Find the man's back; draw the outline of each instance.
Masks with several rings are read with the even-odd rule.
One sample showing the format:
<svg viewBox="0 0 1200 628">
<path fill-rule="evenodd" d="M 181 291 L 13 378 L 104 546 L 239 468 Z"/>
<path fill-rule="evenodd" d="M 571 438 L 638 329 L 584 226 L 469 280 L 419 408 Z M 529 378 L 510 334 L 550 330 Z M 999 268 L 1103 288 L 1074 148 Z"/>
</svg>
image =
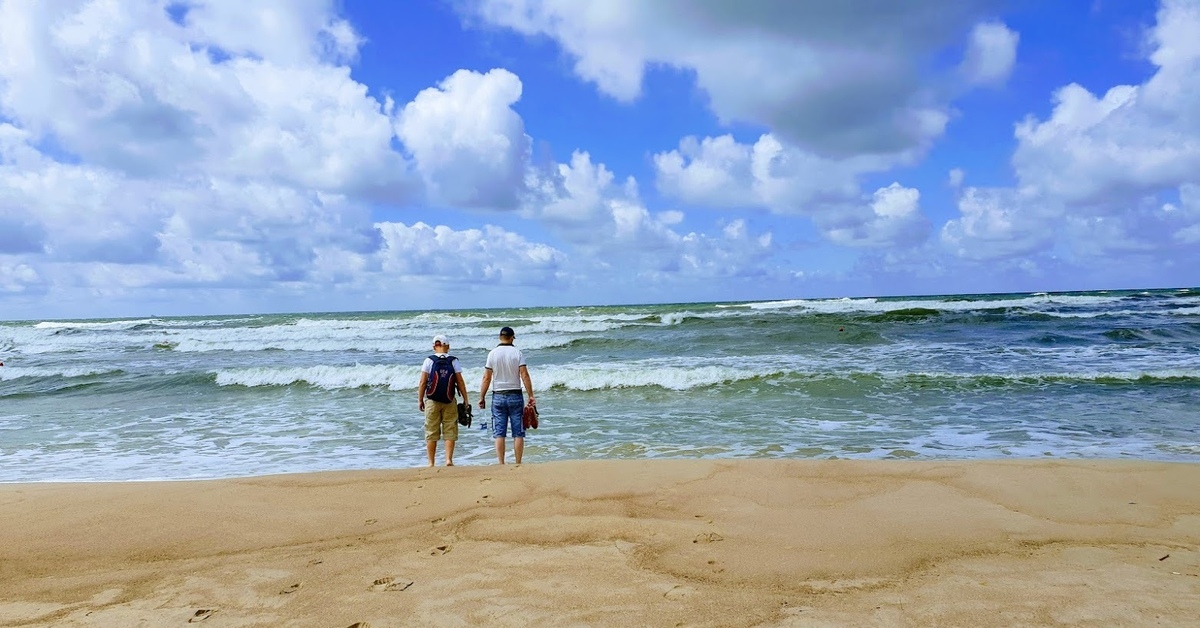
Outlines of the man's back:
<svg viewBox="0 0 1200 628">
<path fill-rule="evenodd" d="M 519 390 L 521 386 L 519 367 L 525 364 L 524 356 L 519 349 L 512 345 L 501 344 L 490 351 L 486 360 L 486 367 L 492 371 L 493 378 L 492 389 L 497 391 L 512 390 Z"/>
</svg>

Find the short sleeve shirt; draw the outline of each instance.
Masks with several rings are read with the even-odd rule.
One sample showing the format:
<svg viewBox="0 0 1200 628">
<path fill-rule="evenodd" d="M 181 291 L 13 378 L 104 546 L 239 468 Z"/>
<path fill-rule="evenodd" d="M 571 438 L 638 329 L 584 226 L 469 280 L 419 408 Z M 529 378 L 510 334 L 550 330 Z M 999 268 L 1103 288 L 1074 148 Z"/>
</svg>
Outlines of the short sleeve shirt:
<svg viewBox="0 0 1200 628">
<path fill-rule="evenodd" d="M 521 351 L 512 345 L 500 345 L 489 352 L 486 360 L 485 367 L 492 371 L 493 377 L 492 390 L 521 390 L 521 384 L 519 372 L 519 367 L 526 365 L 525 359 Z"/>
</svg>

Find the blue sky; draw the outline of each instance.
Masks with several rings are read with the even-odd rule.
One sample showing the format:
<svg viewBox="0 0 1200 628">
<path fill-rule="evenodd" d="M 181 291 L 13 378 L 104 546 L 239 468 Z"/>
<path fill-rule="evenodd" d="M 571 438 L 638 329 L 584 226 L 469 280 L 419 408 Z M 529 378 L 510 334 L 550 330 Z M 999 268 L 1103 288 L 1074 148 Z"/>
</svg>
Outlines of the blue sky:
<svg viewBox="0 0 1200 628">
<path fill-rule="evenodd" d="M 0 0 L 0 318 L 26 319 L 331 310 L 432 309 L 1196 286 L 1200 281 L 1200 0 L 1063 2 L 927 0 L 912 3 L 686 0 L 156 1 Z"/>
</svg>

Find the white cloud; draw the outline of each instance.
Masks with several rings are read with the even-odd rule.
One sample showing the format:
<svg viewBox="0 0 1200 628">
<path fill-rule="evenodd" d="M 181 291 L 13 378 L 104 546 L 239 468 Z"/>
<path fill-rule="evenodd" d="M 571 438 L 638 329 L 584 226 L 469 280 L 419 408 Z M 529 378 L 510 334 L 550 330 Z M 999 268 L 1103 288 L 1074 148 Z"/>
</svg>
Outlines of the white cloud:
<svg viewBox="0 0 1200 628">
<path fill-rule="evenodd" d="M 490 208 L 515 208 L 522 188 L 529 156 L 530 142 L 524 131 L 524 123 L 512 107 L 521 97 L 522 85 L 517 76 L 503 69 L 494 69 L 485 74 L 460 69 L 436 87 L 423 90 L 399 114 L 396 121 L 397 134 L 414 154 L 433 198 L 450 205 Z"/>
<path fill-rule="evenodd" d="M 1181 202 L 1179 207 L 1168 205 L 1161 208 L 1165 218 L 1179 224 L 1178 228 L 1172 232 L 1172 238 L 1180 244 L 1187 245 L 1200 244 L 1200 185 L 1189 185 L 1182 186 L 1180 192 Z"/>
<path fill-rule="evenodd" d="M 1006 259 L 1043 251 L 1052 244 L 1054 233 L 1046 226 L 1061 215 L 1057 208 L 1047 213 L 1044 199 L 1025 196 L 1014 190 L 1002 188 L 972 188 L 964 190 L 958 204 L 961 217 L 946 223 L 941 230 L 941 242 L 955 256 L 973 260 Z"/>
<path fill-rule="evenodd" d="M 701 140 L 690 136 L 681 140 L 679 149 L 657 154 L 653 158 L 657 171 L 656 185 L 661 192 L 689 203 L 717 207 L 735 207 L 745 203 L 752 190 L 748 185 L 753 182 L 753 161 L 760 144 L 751 146 L 739 143 L 729 134 L 714 138 L 709 136 Z"/>
<path fill-rule="evenodd" d="M 949 186 L 956 189 L 961 187 L 965 178 L 965 171 L 959 168 L 954 168 L 949 171 L 947 181 Z"/>
<path fill-rule="evenodd" d="M 920 211 L 919 204 L 920 194 L 918 190 L 904 187 L 895 182 L 874 192 L 870 204 L 862 210 L 833 218 L 823 217 L 826 236 L 833 242 L 847 246 L 878 247 L 912 246 L 926 239 L 930 224 Z"/>
<path fill-rule="evenodd" d="M 86 167 L 43 162 L 38 169 L 0 164 L 0 216 L 7 216 L 19 226 L 16 238 L 24 237 L 24 252 L 44 252 L 47 259 L 57 261 L 145 262 L 152 258 L 156 247 L 155 226 L 160 223 L 165 212 L 141 195 L 151 187 L 145 183 L 124 180 L 105 171 Z M 13 250 L 14 244 L 10 243 L 7 250 Z"/>
<path fill-rule="evenodd" d="M 210 174 L 217 176 L 243 176 L 250 172 L 286 183 L 401 203 L 413 199 L 418 185 L 403 157 L 392 149 L 392 125 L 380 106 L 337 60 L 349 55 L 358 42 L 347 24 L 333 15 L 331 2 L 257 3 L 253 10 L 234 2 L 180 3 L 188 8 L 183 27 L 170 20 L 167 2 L 124 3 L 82 0 L 56 3 L 7 2 L 0 6 L 0 113 L 41 141 L 46 138 L 90 165 L 119 171 L 134 177 Z"/>
<path fill-rule="evenodd" d="M 969 83 L 989 85 L 998 85 L 1007 80 L 1015 64 L 1019 39 L 1019 35 L 1000 22 L 981 22 L 973 28 L 967 53 L 962 65 L 962 69 Z"/>
<path fill-rule="evenodd" d="M 529 36 L 544 35 L 554 38 L 575 61 L 575 73 L 622 102 L 638 98 L 646 68 L 659 65 L 694 71 L 697 84 L 709 95 L 713 111 L 724 121 L 744 121 L 768 126 L 786 139 L 822 154 L 892 153 L 923 147 L 942 133 L 948 120 L 947 95 L 928 89 L 921 60 L 967 39 L 970 27 L 986 14 L 988 2 L 935 1 L 918 3 L 881 3 L 863 0 L 832 3 L 804 3 L 776 0 L 746 4 L 719 2 L 612 0 L 477 0 L 467 3 L 468 14 Z M 991 78 L 1002 69 L 1004 42 L 987 29 L 973 39 L 982 55 L 972 79 Z"/>
<path fill-rule="evenodd" d="M 1200 32 L 1200 3 L 1193 0 L 1165 0 L 1160 8 L 1157 23 L 1146 35 L 1154 47 L 1150 59 L 1158 69 L 1141 85 L 1117 85 L 1098 97 L 1076 83 L 1055 92 L 1053 113 L 1044 122 L 1031 115 L 1016 126 L 1017 147 L 1012 160 L 1018 184 L 1015 189 L 965 189 L 959 204 L 962 217 L 949 222 L 942 230 L 943 243 L 959 256 L 977 259 L 1001 259 L 1043 251 L 1067 256 L 1078 267 L 1116 269 L 1151 258 L 1200 260 L 1200 254 L 1190 245 L 1200 217 L 1185 200 L 1176 206 L 1169 198 L 1189 199 L 1200 182 L 1200 47 L 1195 33 Z"/>
<path fill-rule="evenodd" d="M 563 267 L 567 257 L 563 253 L 547 245 L 530 242 L 520 235 L 490 225 L 480 229 L 454 230 L 445 226 L 430 226 L 420 221 L 410 226 L 403 223 L 376 223 L 383 237 L 384 247 L 381 252 L 383 273 L 401 280 L 427 284 L 444 283 L 489 283 L 502 285 L 552 287 L 567 279 Z"/>
<path fill-rule="evenodd" d="M 742 221 L 735 221 L 724 227 L 718 237 L 695 232 L 681 233 L 677 228 L 686 218 L 680 210 L 649 211 L 640 198 L 636 181 L 631 176 L 618 186 L 612 172 L 603 164 L 593 163 L 589 154 L 576 151 L 570 162 L 530 173 L 530 193 L 525 200 L 524 213 L 542 219 L 559 236 L 575 245 L 581 257 L 579 264 L 591 263 L 593 272 L 611 279 L 634 275 L 655 280 L 665 280 L 673 273 L 676 278 L 720 277 L 751 273 L 772 251 L 772 238 L 769 232 L 754 236 Z"/>
<path fill-rule="evenodd" d="M 1200 31 L 1200 4 L 1192 0 L 1166 0 L 1158 13 L 1158 25 L 1148 33 L 1155 48 L 1149 59 L 1159 68 L 1143 85 L 1118 85 L 1099 98 L 1077 83 L 1061 88 L 1055 95 L 1055 107 L 1049 119 L 1042 122 L 1031 116 L 1017 126 L 1018 148 L 1012 160 L 1021 184 L 1076 205 L 1122 204 L 1154 190 L 1200 181 L 1200 86 L 1200 47 L 1194 34 Z"/>
<path fill-rule="evenodd" d="M 658 188 L 663 193 L 692 204 L 713 207 L 763 206 L 779 213 L 812 215 L 832 205 L 840 205 L 858 197 L 860 193 L 857 177 L 866 172 L 886 169 L 889 160 L 866 157 L 843 159 L 829 159 L 783 144 L 773 134 L 763 134 L 753 145 L 738 143 L 729 135 L 699 140 L 693 137 L 683 138 L 678 149 L 654 155 Z"/>
<path fill-rule="evenodd" d="M 7 2 L 0 4 L 0 253 L 18 260 L 4 263 L 6 292 L 34 283 L 66 300 L 83 294 L 132 295 L 141 289 L 210 288 L 272 291 L 279 286 L 327 286 L 379 274 L 383 241 L 363 203 L 377 201 L 402 205 L 419 199 L 421 183 L 404 156 L 395 150 L 391 117 L 341 63 L 354 58 L 361 41 L 349 24 L 334 14 L 332 2 L 260 2 L 251 8 L 228 1 L 125 3 L 82 1 L 48 3 Z"/>
<path fill-rule="evenodd" d="M 621 190 L 614 186 L 614 174 L 603 164 L 594 164 L 587 152 L 574 151 L 569 164 L 556 164 L 543 170 L 531 169 L 527 176 L 528 192 L 523 200 L 526 215 L 546 221 L 570 240 L 579 243 L 594 242 L 597 235 L 593 230 L 594 226 L 611 220 L 613 203 L 622 203 L 636 197 L 636 184 L 630 178 Z"/>
<path fill-rule="evenodd" d="M 858 177 L 866 173 L 884 170 L 896 163 L 897 157 L 864 156 L 842 159 L 829 159 L 782 143 L 771 134 L 764 134 L 752 145 L 738 143 L 729 135 L 701 140 L 691 137 L 681 140 L 679 149 L 654 155 L 659 192 L 691 204 L 727 209 L 743 207 L 763 207 L 780 214 L 809 216 L 832 242 L 852 246 L 912 245 L 924 238 L 929 226 L 918 206 L 919 191 L 895 185 L 878 190 L 870 198 L 862 192 Z"/>
<path fill-rule="evenodd" d="M 30 286 L 39 282 L 40 278 L 37 272 L 31 267 L 22 263 L 7 263 L 0 260 L 0 292 L 11 293 L 20 293 L 26 291 Z"/>
<path fill-rule="evenodd" d="M 718 118 L 768 129 L 746 144 L 729 135 L 685 137 L 675 149 L 652 154 L 657 194 L 643 200 L 637 179 L 581 144 L 565 163 L 531 158 L 531 139 L 518 109 L 524 90 L 542 89 L 504 69 L 454 72 L 407 103 L 380 102 L 352 67 L 364 42 L 335 0 L 206 0 L 0 2 L 0 288 L 9 317 L 18 303 L 33 313 L 50 304 L 211 298 L 256 309 L 305 302 L 315 307 L 421 305 L 434 294 L 519 295 L 521 300 L 710 297 L 827 280 L 849 259 L 874 260 L 873 277 L 919 276 L 931 282 L 971 269 L 1003 267 L 1010 278 L 1069 267 L 1099 276 L 1158 277 L 1159 266 L 1193 284 L 1200 252 L 1200 3 L 1167 0 L 1147 37 L 1156 73 L 1144 83 L 1097 92 L 1069 84 L 1056 93 L 1052 112 L 1017 124 L 1012 188 L 965 187 L 962 168 L 948 171 L 949 189 L 919 191 L 903 183 L 926 175 L 916 168 L 953 113 L 954 98 L 975 87 L 1001 85 L 1013 71 L 1020 37 L 994 16 L 988 0 L 883 6 L 864 0 L 843 3 L 593 0 L 479 0 L 469 13 L 522 33 L 553 37 L 576 64 L 576 73 L 619 101 L 639 98 L 645 72 L 679 71 L 695 83 Z M 959 215 L 939 229 L 939 241 L 921 248 L 931 227 L 923 212 L 946 192 L 957 197 Z M 812 242 L 798 221 L 810 222 L 827 242 Z M 987 179 L 986 163 L 971 170 Z"/>
<path fill-rule="evenodd" d="M 458 71 L 403 106 L 375 101 L 342 63 L 354 57 L 362 40 L 327 2 L 259 3 L 242 15 L 233 3 L 120 3 L 79 0 L 71 3 L 0 3 L 0 244 L 6 293 L 46 292 L 64 300 L 103 296 L 114 302 L 161 290 L 257 295 L 294 295 L 313 290 L 345 289 L 365 294 L 413 294 L 412 286 L 462 285 L 568 288 L 577 278 L 568 267 L 620 281 L 628 276 L 627 259 L 645 263 L 647 276 L 678 271 L 700 277 L 751 272 L 771 251 L 770 233 L 752 234 L 742 221 L 722 222 L 715 237 L 683 230 L 685 215 L 677 210 L 652 212 L 642 204 L 633 177 L 618 183 L 610 169 L 578 151 L 569 163 L 533 169 L 523 121 L 513 108 L 522 95 L 521 81 L 507 70 Z M 425 200 L 460 207 L 515 209 L 578 248 L 578 258 L 500 227 L 454 229 L 433 221 L 408 224 L 374 220 L 368 208 L 374 200 L 409 207 Z M 394 148 L 399 138 L 413 161 Z"/>
<path fill-rule="evenodd" d="M 297 65 L 310 65 L 323 60 L 339 63 L 353 61 L 363 40 L 349 23 L 334 14 L 335 0 L 256 0 L 249 4 L 241 0 L 206 0 L 202 2 L 180 2 L 183 26 L 192 32 L 191 37 L 208 42 L 223 54 L 264 58 L 286 66 Z"/>
</svg>

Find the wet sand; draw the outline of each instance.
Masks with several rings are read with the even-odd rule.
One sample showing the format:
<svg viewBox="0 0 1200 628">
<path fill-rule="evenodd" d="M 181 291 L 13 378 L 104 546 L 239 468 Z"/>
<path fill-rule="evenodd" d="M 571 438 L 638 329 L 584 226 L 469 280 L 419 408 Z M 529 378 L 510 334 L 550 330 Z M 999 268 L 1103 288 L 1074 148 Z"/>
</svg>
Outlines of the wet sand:
<svg viewBox="0 0 1200 628">
<path fill-rule="evenodd" d="M 0 485 L 0 626 L 420 626 L 1195 626 L 1200 613 L 1200 465 L 1114 461 L 978 461 L 966 462 L 711 460 L 624 460 L 290 475 L 216 481 Z"/>
</svg>

